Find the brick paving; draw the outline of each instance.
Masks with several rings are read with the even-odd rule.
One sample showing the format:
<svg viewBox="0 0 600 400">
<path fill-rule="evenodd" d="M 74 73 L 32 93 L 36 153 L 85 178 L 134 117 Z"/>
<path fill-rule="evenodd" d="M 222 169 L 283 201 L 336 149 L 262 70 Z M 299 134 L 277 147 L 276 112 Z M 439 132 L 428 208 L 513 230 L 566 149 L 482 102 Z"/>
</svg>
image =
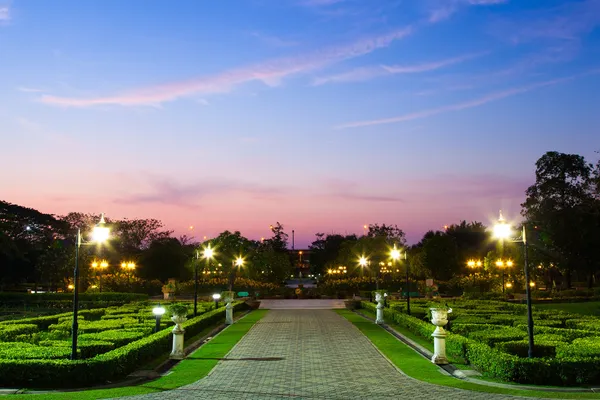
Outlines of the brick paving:
<svg viewBox="0 0 600 400">
<path fill-rule="evenodd" d="M 206 377 L 194 383 L 175 390 L 131 397 L 139 400 L 190 399 L 329 399 L 333 400 L 362 399 L 440 399 L 449 400 L 458 399 L 481 400 L 514 399 L 518 397 L 486 393 L 472 392 L 429 384 L 415 380 L 403 374 L 385 359 L 364 335 L 348 321 L 331 310 L 288 310 L 272 310 L 250 330 L 232 350 Z"/>
</svg>

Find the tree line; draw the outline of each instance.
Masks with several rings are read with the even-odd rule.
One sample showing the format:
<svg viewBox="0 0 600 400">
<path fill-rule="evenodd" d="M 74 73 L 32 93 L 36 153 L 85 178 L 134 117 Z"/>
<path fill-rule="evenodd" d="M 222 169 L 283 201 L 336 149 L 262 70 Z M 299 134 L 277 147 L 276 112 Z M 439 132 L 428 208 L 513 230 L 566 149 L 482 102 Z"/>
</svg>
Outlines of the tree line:
<svg viewBox="0 0 600 400">
<path fill-rule="evenodd" d="M 571 288 L 573 280 L 586 283 L 589 288 L 596 283 L 600 270 L 600 160 L 595 165 L 586 161 L 582 155 L 547 152 L 535 164 L 535 181 L 525 192 L 526 198 L 522 206 L 523 221 L 515 227 L 515 236 L 520 236 L 521 228 L 525 225 L 529 250 L 529 261 L 534 277 L 550 288 Z M 501 243 L 492 239 L 490 229 L 481 222 L 462 221 L 443 230 L 428 231 L 418 243 L 412 246 L 404 246 L 407 259 L 390 266 L 390 248 L 394 245 L 404 245 L 404 232 L 397 227 L 370 225 L 368 234 L 361 237 L 355 235 L 319 234 L 311 246 L 311 266 L 314 274 L 328 275 L 328 271 L 345 265 L 348 276 L 359 276 L 366 272 L 358 263 L 359 257 L 366 255 L 372 258 L 369 273 L 379 267 L 385 268 L 391 277 L 404 275 L 407 266 L 412 280 L 432 278 L 440 281 L 451 282 L 464 288 L 470 285 L 489 285 L 485 290 L 490 290 L 489 278 L 499 278 L 503 271 L 515 281 L 522 281 L 523 269 L 523 244 L 511 241 Z M 506 261 L 510 261 L 511 267 L 507 268 Z M 504 264 L 497 265 L 504 259 Z"/>
<path fill-rule="evenodd" d="M 82 246 L 79 258 L 82 282 L 90 286 L 98 279 L 98 271 L 91 267 L 94 260 L 105 260 L 109 268 L 102 273 L 124 287 L 153 281 L 164 282 L 168 279 L 191 280 L 197 268 L 202 279 L 218 276 L 227 277 L 234 270 L 238 275 L 265 282 L 281 283 L 292 273 L 295 261 L 287 249 L 288 237 L 280 223 L 271 226 L 272 237 L 259 241 L 247 239 L 238 232 L 225 232 L 201 244 L 186 236 L 175 237 L 157 219 L 133 219 L 113 220 L 105 218 L 111 229 L 111 240 L 105 247 Z M 579 155 L 547 152 L 536 163 L 536 181 L 526 191 L 526 198 L 522 206 L 523 223 L 528 233 L 530 264 L 538 279 L 543 280 L 547 287 L 571 287 L 573 280 L 593 286 L 600 271 L 600 161 L 593 165 Z M 403 274 L 408 266 L 412 279 L 432 278 L 441 281 L 455 281 L 464 287 L 478 282 L 475 277 L 487 274 L 497 276 L 500 271 L 495 263 L 499 260 L 511 260 L 516 266 L 507 272 L 518 280 L 522 274 L 523 252 L 519 244 L 508 241 L 502 245 L 491 239 L 489 228 L 480 222 L 461 221 L 442 230 L 428 231 L 417 245 L 407 246 L 404 231 L 395 225 L 372 224 L 364 236 L 316 233 L 316 239 L 310 246 L 310 267 L 313 275 L 326 279 L 332 276 L 328 271 L 344 266 L 348 277 L 366 273 L 358 264 L 359 257 L 367 255 L 369 271 L 381 268 L 393 276 Z M 73 212 L 63 216 L 51 215 L 0 200 L 0 290 L 17 289 L 25 283 L 51 290 L 68 287 L 75 263 L 75 236 L 77 228 L 89 229 L 100 220 L 100 215 Z M 389 250 L 395 246 L 406 254 L 406 259 L 391 263 Z M 215 250 L 215 258 L 208 261 L 204 256 L 203 249 L 209 246 Z M 123 261 L 136 263 L 134 272 L 119 267 Z M 235 259 L 244 257 L 244 267 L 235 266 Z M 475 267 L 467 265 L 467 260 L 477 260 Z"/>
</svg>

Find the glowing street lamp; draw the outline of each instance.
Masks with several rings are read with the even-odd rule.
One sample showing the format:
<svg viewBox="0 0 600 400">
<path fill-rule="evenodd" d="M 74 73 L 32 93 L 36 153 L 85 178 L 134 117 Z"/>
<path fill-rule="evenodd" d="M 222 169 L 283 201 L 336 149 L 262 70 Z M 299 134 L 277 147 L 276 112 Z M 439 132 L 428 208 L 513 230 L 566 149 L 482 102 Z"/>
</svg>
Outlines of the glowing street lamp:
<svg viewBox="0 0 600 400">
<path fill-rule="evenodd" d="M 534 328 L 532 314 L 531 290 L 532 286 L 529 278 L 528 257 L 528 248 L 526 236 L 526 226 L 523 224 L 521 237 L 517 239 L 511 239 L 512 235 L 512 230 L 509 224 L 507 224 L 500 210 L 499 218 L 493 229 L 494 237 L 500 240 L 511 240 L 511 241 L 523 244 L 524 252 L 525 290 L 526 288 L 528 333 L 528 357 L 532 359 L 534 348 Z"/>
<path fill-rule="evenodd" d="M 166 311 L 164 307 L 160 306 L 160 304 L 159 304 L 155 307 L 154 307 L 152 311 L 155 316 L 156 322 L 155 326 L 154 333 L 158 332 L 160 329 L 160 322 L 162 315 L 164 315 Z"/>
<path fill-rule="evenodd" d="M 98 277 L 99 275 L 99 292 L 102 292 L 102 271 L 108 268 L 109 264 L 106 260 L 103 260 L 99 262 L 94 260 L 91 264 L 91 266 L 94 270 L 98 270 L 99 272 Z"/>
<path fill-rule="evenodd" d="M 71 360 L 75 360 L 77 357 L 78 320 L 79 298 L 79 250 L 82 243 L 82 238 L 81 229 L 78 227 L 76 236 L 75 257 L 74 279 L 73 284 L 74 297 L 73 302 L 72 342 Z M 106 225 L 104 218 L 104 214 L 102 214 L 99 223 L 92 229 L 92 242 L 100 244 L 106 242 L 109 238 L 110 234 L 110 230 Z"/>
<path fill-rule="evenodd" d="M 406 272 L 406 290 L 407 310 L 407 314 L 410 315 L 411 314 L 410 307 L 410 303 L 409 270 L 409 266 L 407 262 L 406 261 L 407 257 L 407 253 L 408 252 L 404 251 L 404 256 Z M 394 244 L 394 248 L 392 249 L 390 254 L 393 261 L 399 260 L 401 257 L 401 252 Z"/>
<path fill-rule="evenodd" d="M 215 302 L 215 309 L 217 309 L 219 304 L 219 300 L 221 297 L 221 295 L 217 293 L 216 293 L 212 295 L 213 299 Z"/>
<path fill-rule="evenodd" d="M 236 259 L 232 260 L 232 266 L 230 274 L 229 283 L 229 291 L 233 290 L 234 279 L 235 280 L 236 267 L 238 268 L 242 267 L 244 263 L 244 259 L 240 256 L 239 255 Z"/>
<path fill-rule="evenodd" d="M 502 270 L 502 288 L 503 294 L 505 291 L 505 267 L 511 268 L 514 264 L 511 260 L 509 260 L 505 262 L 502 260 L 497 260 L 495 264 L 496 264 L 496 266 Z"/>
</svg>

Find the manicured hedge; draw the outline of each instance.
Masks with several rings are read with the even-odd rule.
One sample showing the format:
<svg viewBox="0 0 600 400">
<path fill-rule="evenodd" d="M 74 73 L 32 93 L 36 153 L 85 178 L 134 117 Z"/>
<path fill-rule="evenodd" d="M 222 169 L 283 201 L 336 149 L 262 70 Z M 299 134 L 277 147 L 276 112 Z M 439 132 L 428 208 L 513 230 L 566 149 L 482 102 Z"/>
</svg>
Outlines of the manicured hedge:
<svg viewBox="0 0 600 400">
<path fill-rule="evenodd" d="M 0 348 L 0 360 L 6 360 L 10 359 L 19 360 L 44 359 L 65 359 L 69 357 L 72 349 L 64 347 L 42 347 L 27 343 L 17 342 L 4 342 Z"/>
<path fill-rule="evenodd" d="M 48 360 L 0 359 L 0 386 L 11 387 L 80 387 L 98 384 L 124 377 L 140 366 L 170 351 L 172 339 L 171 329 L 165 329 L 158 332 L 97 356 L 84 360 Z M 224 320 L 226 308 L 222 307 L 186 321 L 183 325 L 188 338 L 197 334 L 207 327 Z M 247 309 L 246 303 L 235 303 L 234 310 Z"/>
<path fill-rule="evenodd" d="M 0 292 L 0 307 L 12 308 L 13 307 L 43 308 L 52 309 L 62 309 L 67 310 L 73 307 L 73 293 L 45 293 L 33 294 L 17 292 Z M 117 293 L 107 292 L 105 293 L 80 293 L 79 298 L 80 308 L 85 309 L 90 309 L 100 307 L 105 307 L 116 306 L 135 301 L 143 301 L 148 299 L 148 295 L 135 293 Z"/>
<path fill-rule="evenodd" d="M 115 348 L 115 344 L 110 342 L 97 340 L 91 340 L 83 339 L 80 337 L 78 341 L 78 350 L 79 358 L 85 359 L 97 356 L 97 355 L 105 353 Z M 55 347 L 68 348 L 68 356 L 70 356 L 72 342 L 65 340 L 45 340 L 39 342 L 39 346 L 57 348 Z"/>
<path fill-rule="evenodd" d="M 535 339 L 534 354 L 537 358 L 527 358 L 528 349 L 526 320 L 524 320 L 524 306 L 513 304 L 477 301 L 449 303 L 453 310 L 446 342 L 447 353 L 452 357 L 463 359 L 485 375 L 507 381 L 543 385 L 563 385 L 600 384 L 600 336 L 596 329 L 600 321 L 593 318 L 577 318 L 571 314 L 562 312 L 534 312 L 534 327 Z M 384 310 L 384 318 L 406 328 L 430 341 L 434 326 L 430 323 L 395 310 L 395 303 L 389 308 Z M 361 306 L 375 313 L 375 304 L 362 301 Z M 566 325 L 584 329 L 574 329 L 562 328 L 567 320 L 575 320 Z"/>
<path fill-rule="evenodd" d="M 106 330 L 101 332 L 95 333 L 88 333 L 82 334 L 78 337 L 82 342 L 87 341 L 101 341 L 113 343 L 115 348 L 123 346 L 133 341 L 140 339 L 146 335 L 143 331 L 137 330 Z"/>
<path fill-rule="evenodd" d="M 15 325 L 0 326 L 0 342 L 10 342 L 14 340 L 17 336 L 25 334 L 30 334 L 34 333 L 38 331 L 37 325 L 31 324 L 13 324 Z"/>
</svg>

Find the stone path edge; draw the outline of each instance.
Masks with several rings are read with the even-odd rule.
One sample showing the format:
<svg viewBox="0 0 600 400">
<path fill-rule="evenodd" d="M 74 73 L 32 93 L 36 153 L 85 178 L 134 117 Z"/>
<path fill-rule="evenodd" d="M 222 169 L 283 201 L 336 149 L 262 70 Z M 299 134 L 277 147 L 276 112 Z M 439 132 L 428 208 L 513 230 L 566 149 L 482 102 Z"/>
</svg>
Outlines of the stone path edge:
<svg viewBox="0 0 600 400">
<path fill-rule="evenodd" d="M 496 387 L 508 389 L 530 391 L 539 391 L 559 393 L 598 393 L 600 390 L 593 388 L 551 388 L 527 385 L 515 384 L 508 384 L 496 382 L 491 382 L 483 380 L 471 378 L 463 374 L 460 369 L 451 364 L 437 366 L 444 371 L 444 372 L 458 379 L 471 383 L 484 386 Z M 378 325 L 387 331 L 399 340 L 411 348 L 420 355 L 429 360 L 433 357 L 433 353 L 404 335 L 394 329 L 386 324 Z M 368 316 L 356 310 L 353 310 L 354 313 L 366 319 L 375 323 L 375 319 Z"/>
</svg>

